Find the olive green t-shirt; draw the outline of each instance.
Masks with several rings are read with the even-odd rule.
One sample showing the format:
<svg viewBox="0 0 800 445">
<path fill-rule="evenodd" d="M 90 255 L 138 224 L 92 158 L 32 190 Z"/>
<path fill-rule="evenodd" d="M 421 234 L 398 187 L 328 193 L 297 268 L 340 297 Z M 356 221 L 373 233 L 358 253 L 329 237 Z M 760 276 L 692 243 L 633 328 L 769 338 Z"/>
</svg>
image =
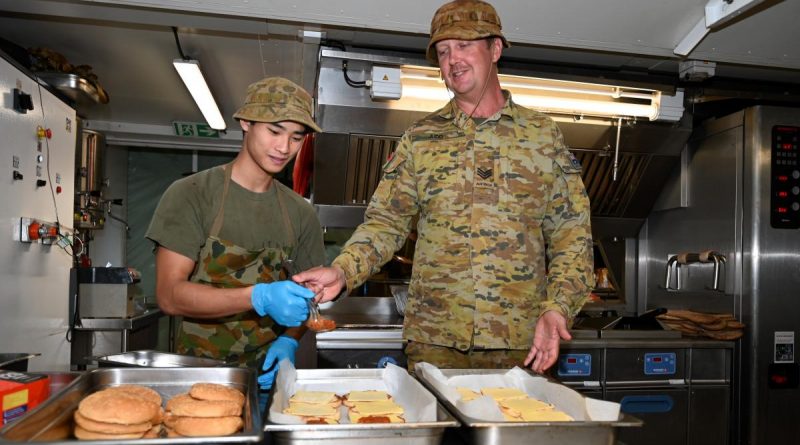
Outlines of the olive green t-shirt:
<svg viewBox="0 0 800 445">
<path fill-rule="evenodd" d="M 250 250 L 268 248 L 283 248 L 294 244 L 295 270 L 304 270 L 325 263 L 322 230 L 314 208 L 300 196 L 276 180 L 266 192 L 258 193 L 247 190 L 231 180 L 224 206 L 224 221 L 218 237 Z M 222 200 L 225 172 L 220 165 L 176 181 L 165 191 L 157 207 L 145 236 L 157 244 L 198 262 L 199 253 L 207 239 Z M 290 239 L 290 232 L 286 227 L 276 193 L 281 193 L 281 198 L 287 210 L 294 234 L 295 240 Z"/>
</svg>

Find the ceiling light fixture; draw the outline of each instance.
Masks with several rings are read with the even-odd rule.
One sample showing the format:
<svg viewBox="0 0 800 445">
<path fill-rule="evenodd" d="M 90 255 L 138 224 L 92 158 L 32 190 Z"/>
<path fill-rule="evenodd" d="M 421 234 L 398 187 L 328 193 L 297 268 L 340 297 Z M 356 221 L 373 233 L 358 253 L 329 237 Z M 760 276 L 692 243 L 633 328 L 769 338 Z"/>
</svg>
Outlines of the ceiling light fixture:
<svg viewBox="0 0 800 445">
<path fill-rule="evenodd" d="M 678 121 L 683 113 L 682 100 L 684 95 L 679 90 L 674 97 L 655 90 L 599 84 L 507 75 L 499 75 L 501 87 L 512 92 L 514 100 L 518 104 L 544 112 L 557 115 L 588 116 L 606 118 L 646 118 L 652 121 L 657 120 Z M 439 69 L 419 66 L 403 65 L 401 74 L 402 94 L 400 101 L 407 101 L 407 104 L 391 104 L 391 108 L 403 108 L 433 111 L 439 108 L 450 99 L 450 95 L 439 75 Z"/>
<path fill-rule="evenodd" d="M 172 27 L 181 58 L 173 60 L 173 64 L 207 122 L 210 127 L 217 130 L 226 130 L 226 124 L 217 104 L 200 69 L 199 61 L 190 58 L 184 55 L 177 35 L 177 27 Z"/>
</svg>

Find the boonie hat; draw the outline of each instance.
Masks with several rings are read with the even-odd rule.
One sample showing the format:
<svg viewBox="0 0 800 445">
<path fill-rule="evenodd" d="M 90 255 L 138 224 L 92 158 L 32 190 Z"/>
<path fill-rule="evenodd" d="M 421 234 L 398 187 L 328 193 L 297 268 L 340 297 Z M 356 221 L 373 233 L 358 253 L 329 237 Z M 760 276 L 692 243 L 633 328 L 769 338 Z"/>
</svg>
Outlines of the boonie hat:
<svg viewBox="0 0 800 445">
<path fill-rule="evenodd" d="M 249 85 L 244 105 L 232 116 L 236 119 L 241 119 L 249 121 L 274 123 L 284 121 L 293 121 L 302 124 L 316 132 L 322 132 L 321 128 L 315 123 L 312 117 L 312 103 L 311 96 L 301 87 L 287 79 L 279 77 L 272 77 L 263 79 Z"/>
<path fill-rule="evenodd" d="M 468 40 L 475 40 L 490 37 L 499 37 L 502 41 L 504 47 L 508 48 L 510 45 L 501 32 L 502 26 L 498 15 L 492 5 L 480 0 L 456 0 L 445 4 L 437 10 L 431 22 L 430 39 L 427 47 L 426 58 L 432 63 L 438 67 L 438 59 L 436 54 L 435 45 L 438 41 L 449 39 Z"/>
</svg>

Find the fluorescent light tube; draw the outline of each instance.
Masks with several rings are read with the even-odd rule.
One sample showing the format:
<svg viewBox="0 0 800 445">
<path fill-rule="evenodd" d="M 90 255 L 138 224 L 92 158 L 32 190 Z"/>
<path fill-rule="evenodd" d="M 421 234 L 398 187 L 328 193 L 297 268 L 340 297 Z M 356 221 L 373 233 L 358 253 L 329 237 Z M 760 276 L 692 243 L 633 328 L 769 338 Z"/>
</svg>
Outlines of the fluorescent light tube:
<svg viewBox="0 0 800 445">
<path fill-rule="evenodd" d="M 198 60 L 188 59 L 174 59 L 173 64 L 196 103 L 207 122 L 210 127 L 217 130 L 225 130 L 226 124 L 206 82 L 200 69 Z"/>
</svg>

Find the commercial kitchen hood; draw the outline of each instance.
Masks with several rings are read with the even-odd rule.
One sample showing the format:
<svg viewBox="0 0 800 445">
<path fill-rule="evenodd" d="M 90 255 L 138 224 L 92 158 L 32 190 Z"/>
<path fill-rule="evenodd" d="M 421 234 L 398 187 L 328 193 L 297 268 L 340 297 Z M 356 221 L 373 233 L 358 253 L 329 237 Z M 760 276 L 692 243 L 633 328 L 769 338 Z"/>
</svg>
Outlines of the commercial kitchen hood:
<svg viewBox="0 0 800 445">
<path fill-rule="evenodd" d="M 318 121 L 323 129 L 316 142 L 313 199 L 323 225 L 329 227 L 354 227 L 362 221 L 364 209 L 380 177 L 380 167 L 405 129 L 429 113 L 422 104 L 419 110 L 400 109 L 394 101 L 376 101 L 371 98 L 368 89 L 349 85 L 346 80 L 358 82 L 369 78 L 373 65 L 425 65 L 423 60 L 394 55 L 354 53 L 324 49 L 320 53 L 320 68 L 318 80 Z M 635 238 L 664 184 L 680 160 L 680 154 L 691 132 L 691 119 L 687 114 L 675 122 L 667 122 L 627 119 L 623 120 L 551 113 L 564 134 L 565 142 L 584 167 L 582 175 L 591 201 L 593 231 L 595 238 Z M 620 122 L 617 180 L 612 178 L 617 140 L 617 126 Z M 341 67 L 346 59 L 347 80 Z"/>
</svg>

